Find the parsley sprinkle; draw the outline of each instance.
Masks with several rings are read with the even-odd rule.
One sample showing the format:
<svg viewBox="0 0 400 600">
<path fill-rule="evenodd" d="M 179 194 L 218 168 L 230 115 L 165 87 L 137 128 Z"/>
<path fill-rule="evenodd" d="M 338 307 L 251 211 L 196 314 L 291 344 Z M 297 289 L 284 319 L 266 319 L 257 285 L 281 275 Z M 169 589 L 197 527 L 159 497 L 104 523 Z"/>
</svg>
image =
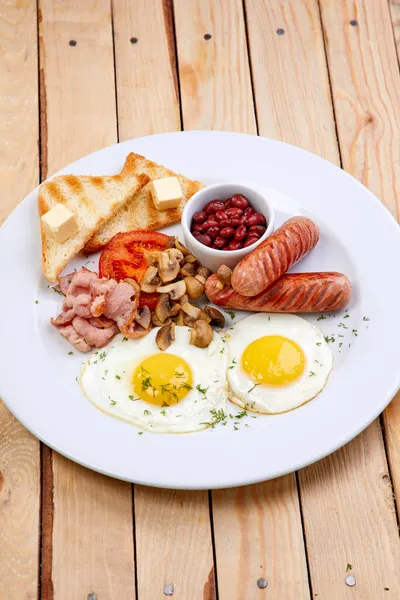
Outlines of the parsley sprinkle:
<svg viewBox="0 0 400 600">
<path fill-rule="evenodd" d="M 76 382 L 78 382 L 78 377 L 75 378 Z"/>
<path fill-rule="evenodd" d="M 238 430 L 239 429 L 235 424 L 234 426 L 234 430 Z"/>
<path fill-rule="evenodd" d="M 343 342 L 340 342 L 339 344 L 339 348 L 341 348 L 343 344 Z"/>
<path fill-rule="evenodd" d="M 225 348 L 222 348 L 219 353 L 222 354 L 224 353 Z"/>
<path fill-rule="evenodd" d="M 310 370 L 309 375 L 311 377 L 316 375 L 315 372 L 311 371 Z"/>
<path fill-rule="evenodd" d="M 353 566 L 352 565 L 348 563 L 346 567 L 346 572 L 348 572 L 348 571 L 353 569 Z"/>
<path fill-rule="evenodd" d="M 261 385 L 261 383 L 255 383 L 253 387 L 249 390 L 248 389 L 248 393 L 252 392 L 257 386 Z"/>
<path fill-rule="evenodd" d="M 53 291 L 56 293 L 65 297 L 67 295 L 64 293 L 60 290 L 53 286 L 52 287 Z"/>
<path fill-rule="evenodd" d="M 164 416 L 166 416 L 166 412 L 167 411 L 163 410 L 159 412 L 161 413 L 160 414 Z"/>
<path fill-rule="evenodd" d="M 213 416 L 209 422 L 201 422 L 200 425 L 212 426 L 210 428 L 214 428 L 216 424 L 220 423 L 225 424 L 226 422 L 227 416 L 223 409 L 219 409 L 218 412 L 216 409 L 212 409 L 209 413 Z"/>
<path fill-rule="evenodd" d="M 112 400 L 110 400 L 110 405 L 113 406 L 116 404 L 116 401 Z"/>
<path fill-rule="evenodd" d="M 235 358 L 234 359 L 233 357 L 231 366 L 230 366 L 227 368 L 231 370 L 232 369 L 233 369 L 236 364 L 237 364 Z"/>
<path fill-rule="evenodd" d="M 344 318 L 348 318 L 351 316 L 349 314 L 345 314 L 343 318 L 346 319 Z"/>
<path fill-rule="evenodd" d="M 104 360 L 107 354 L 105 353 L 107 352 L 102 352 L 99 356 L 100 359 L 103 360 Z"/>
<path fill-rule="evenodd" d="M 150 411 L 146 410 L 144 410 L 144 416 L 148 416 L 152 414 Z"/>
<path fill-rule="evenodd" d="M 348 329 L 348 328 L 345 324 L 341 322 L 342 323 L 339 323 L 338 327 L 342 327 L 343 328 Z"/>
<path fill-rule="evenodd" d="M 370 321 L 370 319 L 368 317 L 364 316 L 363 319 L 363 321 Z"/>
<path fill-rule="evenodd" d="M 326 343 L 335 342 L 335 338 L 332 336 L 328 337 L 330 336 L 324 336 L 325 341 Z"/>
<path fill-rule="evenodd" d="M 326 316 L 322 315 L 320 315 L 317 319 L 317 321 L 320 321 L 326 319 Z"/>
<path fill-rule="evenodd" d="M 164 401 L 163 400 L 162 407 L 169 407 L 170 405 Z"/>
<path fill-rule="evenodd" d="M 37 300 L 35 300 L 35 304 L 38 304 L 40 302 Z"/>
<path fill-rule="evenodd" d="M 321 342 L 319 342 L 315 344 L 318 346 L 321 346 Z"/>
<path fill-rule="evenodd" d="M 234 311 L 230 310 L 225 310 L 223 311 L 231 317 L 231 319 L 234 319 L 236 317 L 236 313 Z"/>
<path fill-rule="evenodd" d="M 122 378 L 118 375 L 117 375 L 114 377 L 118 380 L 119 380 Z"/>
<path fill-rule="evenodd" d="M 357 338 L 358 334 L 356 329 L 353 329 L 352 332 Z"/>
<path fill-rule="evenodd" d="M 202 399 L 207 399 L 207 392 L 209 388 L 209 386 L 206 388 L 202 388 L 200 384 L 196 385 L 196 390 L 203 396 Z"/>
<path fill-rule="evenodd" d="M 73 353 L 74 352 L 70 351 L 69 350 L 68 355 L 73 355 Z"/>
<path fill-rule="evenodd" d="M 138 435 L 143 435 L 143 432 L 138 432 Z"/>
<path fill-rule="evenodd" d="M 137 398 L 136 398 L 132 395 L 130 395 L 128 396 L 130 401 L 135 401 L 139 399 Z"/>
<path fill-rule="evenodd" d="M 128 341 L 128 338 L 127 337 L 123 337 L 122 342 L 127 341 Z"/>
</svg>

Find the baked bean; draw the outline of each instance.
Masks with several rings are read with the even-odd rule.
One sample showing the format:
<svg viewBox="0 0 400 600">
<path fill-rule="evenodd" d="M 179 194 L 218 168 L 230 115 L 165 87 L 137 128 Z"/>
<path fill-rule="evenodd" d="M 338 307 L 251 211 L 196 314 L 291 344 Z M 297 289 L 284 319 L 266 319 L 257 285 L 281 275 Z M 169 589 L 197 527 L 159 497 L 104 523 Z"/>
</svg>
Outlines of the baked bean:
<svg viewBox="0 0 400 600">
<path fill-rule="evenodd" d="M 214 227 L 219 225 L 219 224 L 216 220 L 209 218 L 206 222 L 201 225 L 203 233 L 204 232 L 206 232 L 210 227 Z"/>
<path fill-rule="evenodd" d="M 215 240 L 215 239 L 220 233 L 220 228 L 217 226 L 211 226 L 207 231 L 207 235 L 212 239 L 210 240 Z"/>
<path fill-rule="evenodd" d="M 194 234 L 200 234 L 201 232 L 201 225 L 199 224 L 194 223 L 192 226 L 191 231 Z"/>
<path fill-rule="evenodd" d="M 228 218 L 240 218 L 243 214 L 243 210 L 239 208 L 229 208 L 224 211 L 226 214 Z"/>
<path fill-rule="evenodd" d="M 206 246 L 210 246 L 211 244 L 211 239 L 208 235 L 204 234 L 201 234 L 193 236 L 200 242 L 200 243 Z"/>
<path fill-rule="evenodd" d="M 228 218 L 228 217 L 225 211 L 218 211 L 213 215 L 214 219 L 218 221 L 219 222 Z"/>
<path fill-rule="evenodd" d="M 225 209 L 232 207 L 232 198 L 227 198 L 229 199 L 226 199 L 224 206 L 225 206 Z"/>
<path fill-rule="evenodd" d="M 235 231 L 233 228 L 234 227 L 224 227 L 224 228 L 220 230 L 220 235 L 225 238 L 230 238 L 234 235 Z"/>
<path fill-rule="evenodd" d="M 257 233 L 260 237 L 265 233 L 266 229 L 264 226 L 260 225 L 254 225 L 249 228 L 249 234 L 253 233 Z"/>
<path fill-rule="evenodd" d="M 232 240 L 226 248 L 226 250 L 232 251 L 233 250 L 237 250 L 242 248 L 242 242 L 237 240 Z"/>
<path fill-rule="evenodd" d="M 246 221 L 245 219 L 244 224 L 248 227 L 255 226 L 253 225 L 258 225 L 262 224 L 260 222 L 259 216 L 260 217 L 259 213 L 254 213 L 256 214 L 251 214 L 246 216 Z"/>
<path fill-rule="evenodd" d="M 194 222 L 199 224 L 204 223 L 207 219 L 207 213 L 206 215 L 205 211 L 197 211 L 193 216 L 193 220 Z"/>
<path fill-rule="evenodd" d="M 234 236 L 235 240 L 240 241 L 244 239 L 246 237 L 247 233 L 247 229 L 245 225 L 239 225 L 236 230 Z"/>
<path fill-rule="evenodd" d="M 214 240 L 213 247 L 214 247 L 218 249 L 222 249 L 223 248 L 227 245 L 228 242 L 229 241 L 221 236 L 219 236 Z"/>
<path fill-rule="evenodd" d="M 247 247 L 253 244 L 259 239 L 258 237 L 250 236 L 246 239 L 246 240 L 243 245 L 243 248 Z"/>
<path fill-rule="evenodd" d="M 231 227 L 235 228 L 239 226 L 240 224 L 240 223 L 239 219 L 227 219 L 220 221 L 219 226 L 222 227 Z"/>
<path fill-rule="evenodd" d="M 244 214 L 245 215 L 247 216 L 248 215 L 255 213 L 255 209 L 251 207 L 249 207 L 245 209 Z"/>
<path fill-rule="evenodd" d="M 208 215 L 215 213 L 218 211 L 223 210 L 225 205 L 221 200 L 216 199 L 212 201 L 205 206 L 204 210 L 207 214 Z"/>
<path fill-rule="evenodd" d="M 249 203 L 249 202 L 246 197 L 241 194 L 236 194 L 234 195 L 233 195 L 231 200 L 232 202 L 232 206 L 235 207 L 242 209 L 246 209 L 248 207 Z"/>
</svg>

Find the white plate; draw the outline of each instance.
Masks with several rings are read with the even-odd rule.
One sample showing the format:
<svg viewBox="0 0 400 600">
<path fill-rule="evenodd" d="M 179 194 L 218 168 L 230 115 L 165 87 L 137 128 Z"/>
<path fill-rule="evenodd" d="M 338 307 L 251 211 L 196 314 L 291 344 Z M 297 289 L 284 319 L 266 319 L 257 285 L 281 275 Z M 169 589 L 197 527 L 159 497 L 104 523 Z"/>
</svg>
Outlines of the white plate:
<svg viewBox="0 0 400 600">
<path fill-rule="evenodd" d="M 32 433 L 57 451 L 90 468 L 122 479 L 155 486 L 181 488 L 214 488 L 246 484 L 276 477 L 307 465 L 334 451 L 362 431 L 387 405 L 399 387 L 398 340 L 400 336 L 400 321 L 396 305 L 400 292 L 400 280 L 392 268 L 400 253 L 399 226 L 381 203 L 362 185 L 334 165 L 300 149 L 264 138 L 221 132 L 186 132 L 158 135 L 126 142 L 97 152 L 66 167 L 62 172 L 98 175 L 119 172 L 129 151 L 135 151 L 206 184 L 227 180 L 239 180 L 269 190 L 277 211 L 277 223 L 296 213 L 310 214 L 321 227 L 321 242 L 296 270 L 337 270 L 345 272 L 353 281 L 354 293 L 347 320 L 341 314 L 317 323 L 328 335 L 334 333 L 336 342 L 331 344 L 335 354 L 334 369 L 324 391 L 310 403 L 287 414 L 249 418 L 235 431 L 231 425 L 188 435 L 137 434 L 135 427 L 103 414 L 84 398 L 75 379 L 79 373 L 82 356 L 69 356 L 69 344 L 49 325 L 49 318 L 59 312 L 61 298 L 50 289 L 41 273 L 39 223 L 36 204 L 37 190 L 33 191 L 10 216 L 0 231 L 0 270 L 1 276 L 0 313 L 2 317 L 0 394 L 10 410 Z M 90 259 L 81 258 L 73 266 L 78 266 Z M 349 328 L 337 327 L 341 321 Z M 315 322 L 317 316 L 306 317 Z"/>
</svg>

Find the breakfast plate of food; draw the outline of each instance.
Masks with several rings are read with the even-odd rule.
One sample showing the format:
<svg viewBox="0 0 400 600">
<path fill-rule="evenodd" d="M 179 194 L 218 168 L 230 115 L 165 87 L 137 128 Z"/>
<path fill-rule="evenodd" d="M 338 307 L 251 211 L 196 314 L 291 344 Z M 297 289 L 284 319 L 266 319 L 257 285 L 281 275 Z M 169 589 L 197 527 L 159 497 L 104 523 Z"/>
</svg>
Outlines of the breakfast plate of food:
<svg viewBox="0 0 400 600">
<path fill-rule="evenodd" d="M 7 407 L 35 436 L 70 459 L 107 475 L 147 485 L 189 489 L 217 488 L 258 482 L 296 470 L 326 456 L 356 436 L 378 416 L 398 390 L 400 381 L 396 342 L 400 332 L 400 318 L 382 302 L 400 297 L 400 279 L 393 276 L 390 257 L 400 256 L 400 237 L 397 222 L 371 192 L 336 166 L 301 149 L 261 137 L 233 133 L 196 131 L 156 135 L 120 143 L 82 158 L 41 184 L 15 209 L 0 230 L 2 336 L 0 394 Z"/>
</svg>

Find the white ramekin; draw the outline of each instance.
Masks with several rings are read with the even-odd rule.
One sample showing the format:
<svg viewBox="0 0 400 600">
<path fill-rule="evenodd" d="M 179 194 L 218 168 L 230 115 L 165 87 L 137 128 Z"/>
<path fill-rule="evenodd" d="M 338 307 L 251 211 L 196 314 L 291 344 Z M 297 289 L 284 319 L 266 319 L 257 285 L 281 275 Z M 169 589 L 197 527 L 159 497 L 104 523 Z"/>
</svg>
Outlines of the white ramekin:
<svg viewBox="0 0 400 600">
<path fill-rule="evenodd" d="M 185 245 L 201 264 L 216 272 L 222 264 L 232 268 L 245 256 L 253 250 L 273 232 L 275 215 L 274 210 L 267 198 L 262 194 L 249 186 L 232 182 L 226 183 L 219 183 L 211 185 L 200 190 L 189 199 L 184 208 L 181 221 L 185 241 Z M 225 200 L 237 193 L 244 195 L 256 211 L 261 213 L 265 216 L 267 223 L 267 227 L 265 232 L 261 238 L 251 246 L 237 250 L 231 251 L 213 249 L 202 244 L 195 239 L 190 230 L 193 215 L 198 211 L 202 210 L 209 202 L 216 199 Z"/>
</svg>

